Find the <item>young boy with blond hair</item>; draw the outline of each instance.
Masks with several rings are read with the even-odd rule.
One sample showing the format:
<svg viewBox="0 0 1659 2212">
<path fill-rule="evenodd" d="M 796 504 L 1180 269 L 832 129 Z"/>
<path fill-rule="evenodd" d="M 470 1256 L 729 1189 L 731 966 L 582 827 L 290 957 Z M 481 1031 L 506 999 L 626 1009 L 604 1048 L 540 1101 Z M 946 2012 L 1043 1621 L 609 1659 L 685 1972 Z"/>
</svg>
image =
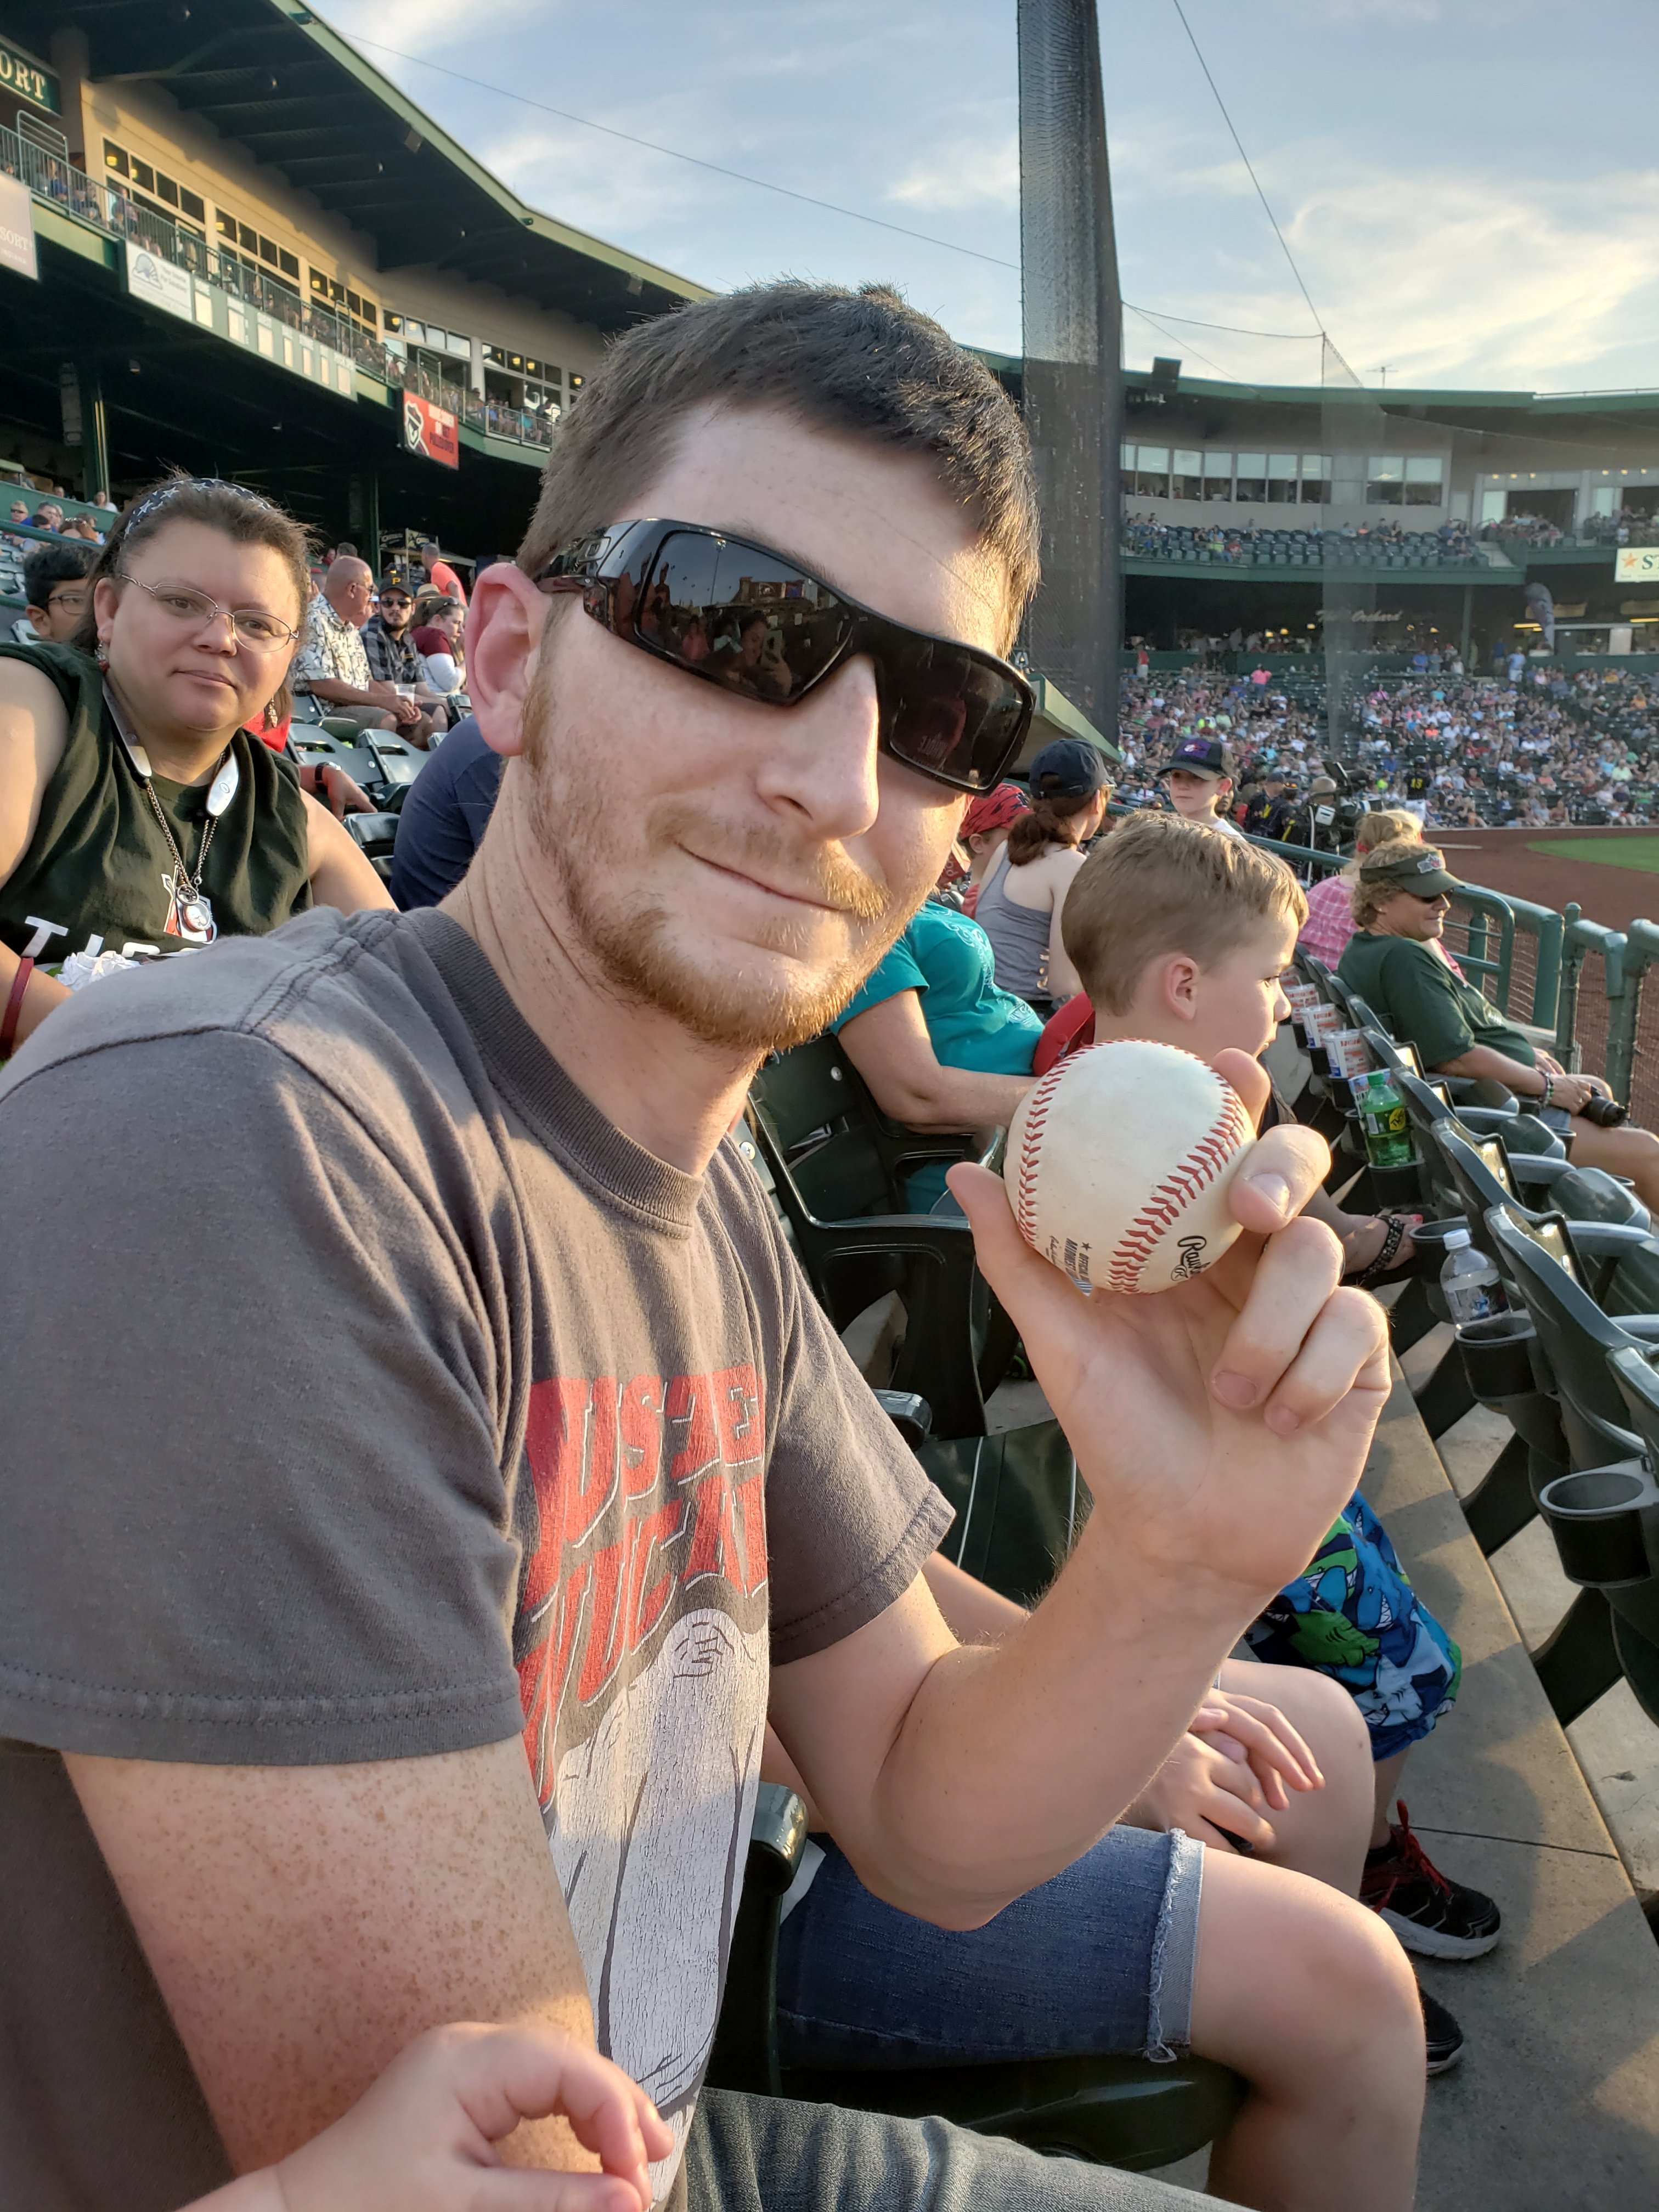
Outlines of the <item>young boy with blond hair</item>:
<svg viewBox="0 0 1659 2212">
<path fill-rule="evenodd" d="M 1070 888 L 1063 922 L 1066 949 L 1094 1006 L 1093 1042 L 1150 1038 L 1208 1060 L 1230 1048 L 1261 1057 L 1289 1011 L 1279 984 L 1308 908 L 1303 890 L 1284 863 L 1243 841 L 1165 816 L 1128 817 L 1093 853 Z M 1388 1816 L 1406 1754 L 1455 1697 L 1462 1668 L 1456 1647 L 1418 1599 L 1382 1527 L 1358 1492 L 1304 1572 L 1272 1603 L 1248 1632 L 1252 1650 L 1268 1662 L 1315 1668 L 1348 1686 L 1369 1726 L 1376 1765 L 1376 1814 L 1362 1897 L 1382 1912 L 1409 1949 L 1443 1959 L 1476 1957 L 1497 1942 L 1501 1917 L 1491 1899 L 1440 1875 L 1413 1836 L 1402 1806 L 1397 1826 Z M 1344 1238 L 1351 1220 L 1322 1195 L 1312 1206 Z M 1273 1097 L 1267 1113 L 1276 1120 L 1286 1111 Z"/>
</svg>

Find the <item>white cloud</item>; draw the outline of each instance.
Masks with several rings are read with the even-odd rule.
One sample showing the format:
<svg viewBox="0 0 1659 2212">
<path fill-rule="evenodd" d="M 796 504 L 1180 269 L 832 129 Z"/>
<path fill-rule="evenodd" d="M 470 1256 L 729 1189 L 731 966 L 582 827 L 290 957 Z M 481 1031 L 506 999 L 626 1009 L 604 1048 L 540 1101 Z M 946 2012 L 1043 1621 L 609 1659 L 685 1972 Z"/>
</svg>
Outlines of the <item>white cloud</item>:
<svg viewBox="0 0 1659 2212">
<path fill-rule="evenodd" d="M 1473 166 L 1414 179 L 1410 192 L 1377 170 L 1307 201 L 1289 227 L 1290 239 L 1339 344 L 1362 374 L 1387 359 L 1399 383 L 1486 382 L 1522 389 L 1624 380 L 1610 365 L 1645 356 L 1645 380 L 1651 382 L 1659 331 L 1659 234 L 1652 217 L 1659 173 L 1625 173 L 1577 183 L 1492 175 Z"/>
<path fill-rule="evenodd" d="M 919 210 L 954 211 L 992 204 L 1018 208 L 1020 181 L 1018 136 L 1010 133 L 988 144 L 981 137 L 966 138 L 935 144 L 885 188 L 885 199 Z"/>
</svg>

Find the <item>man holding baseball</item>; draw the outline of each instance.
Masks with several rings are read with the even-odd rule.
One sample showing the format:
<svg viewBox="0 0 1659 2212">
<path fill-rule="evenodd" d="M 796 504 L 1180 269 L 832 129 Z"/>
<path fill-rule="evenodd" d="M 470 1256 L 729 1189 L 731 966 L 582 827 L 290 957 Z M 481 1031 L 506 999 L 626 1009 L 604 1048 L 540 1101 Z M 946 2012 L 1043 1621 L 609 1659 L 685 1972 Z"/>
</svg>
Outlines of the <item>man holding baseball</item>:
<svg viewBox="0 0 1659 2212">
<path fill-rule="evenodd" d="M 1020 731 L 1006 656 L 1036 576 L 1036 522 L 1022 426 L 989 374 L 893 295 L 778 285 L 708 301 L 629 332 L 564 421 L 520 558 L 481 577 L 469 619 L 470 687 L 482 730 L 508 765 L 474 867 L 441 909 L 302 920 L 81 996 L 17 1056 L 0 1087 L 0 1238 L 8 1255 L 9 1482 L 0 1513 L 0 1867 L 23 1942 L 0 1954 L 6 2017 L 34 2070 L 0 2087 L 0 2199 L 40 2209 L 164 2205 L 281 2157 L 340 2115 L 402 2044 L 441 2020 L 512 2021 L 589 2037 L 653 2096 L 676 2146 L 652 2167 L 658 2197 L 700 2207 L 1142 2208 L 1173 2201 L 1155 2182 L 1055 2161 L 945 2126 L 709 2094 L 699 2101 L 767 1715 L 860 1877 L 886 1899 L 949 1927 L 976 1927 L 1091 1847 L 1181 1736 L 1224 1655 L 1351 1496 L 1389 1383 L 1382 1320 L 1302 1206 L 1326 1164 L 1307 1132 L 1272 1131 L 1233 1186 L 1245 1236 L 1207 1275 L 1155 1299 L 1084 1298 L 1022 1242 L 997 1177 L 954 1170 L 990 1279 L 1021 1329 L 1097 1508 L 1048 1599 L 999 1644 L 959 1647 L 921 1575 L 948 1518 L 817 1311 L 729 1131 L 760 1054 L 817 1034 L 857 988 L 941 872 L 969 790 L 995 779 Z M 1234 2202 L 1400 2212 L 1410 2203 L 1425 2055 L 1414 1987 L 1392 1936 L 1331 1891 L 1329 1945 L 1364 1966 L 1364 2014 L 1330 2021 L 1331 2093 L 1314 2115 L 1297 2082 L 1252 2097 L 1211 2185 Z M 678 641 L 731 620 L 764 582 L 790 690 L 709 682 Z M 511 2136 L 514 2163 L 592 2166 L 567 2125 L 548 2118 Z M 1267 1893 L 1240 1987 L 1273 1980 L 1278 1920 Z M 1242 1054 L 1224 1068 L 1258 1111 L 1266 1081 Z"/>
</svg>

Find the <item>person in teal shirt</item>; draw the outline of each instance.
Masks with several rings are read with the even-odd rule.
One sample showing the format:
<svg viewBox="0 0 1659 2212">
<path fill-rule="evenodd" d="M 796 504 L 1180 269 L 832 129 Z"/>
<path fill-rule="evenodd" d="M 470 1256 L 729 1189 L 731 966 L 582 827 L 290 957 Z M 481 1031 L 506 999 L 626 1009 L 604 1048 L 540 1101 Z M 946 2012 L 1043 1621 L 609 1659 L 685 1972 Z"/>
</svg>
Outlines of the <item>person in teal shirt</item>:
<svg viewBox="0 0 1659 2212">
<path fill-rule="evenodd" d="M 930 899 L 915 915 L 835 1024 L 840 1043 L 884 1113 L 919 1132 L 987 1133 L 1005 1124 L 1030 1084 L 1042 1019 L 1024 1000 L 996 987 L 991 943 L 977 923 L 955 908 Z M 945 1163 L 928 1162 L 907 1178 L 911 1210 L 926 1213 L 945 1193 Z"/>
</svg>

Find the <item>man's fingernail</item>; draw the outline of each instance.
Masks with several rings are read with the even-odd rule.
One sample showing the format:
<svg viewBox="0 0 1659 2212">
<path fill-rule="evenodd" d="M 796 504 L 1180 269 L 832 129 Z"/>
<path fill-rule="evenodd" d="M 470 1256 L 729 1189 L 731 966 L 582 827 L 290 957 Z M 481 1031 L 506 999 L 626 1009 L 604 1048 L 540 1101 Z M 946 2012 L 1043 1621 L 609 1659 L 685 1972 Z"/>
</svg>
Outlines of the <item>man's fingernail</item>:
<svg viewBox="0 0 1659 2212">
<path fill-rule="evenodd" d="M 1283 1213 L 1288 1210 L 1290 1197 L 1289 1185 L 1282 1176 L 1269 1173 L 1246 1178 L 1251 1186 L 1261 1193 L 1278 1212 Z"/>
<path fill-rule="evenodd" d="M 1300 1417 L 1287 1406 L 1281 1405 L 1270 1407 L 1265 1416 L 1266 1425 L 1276 1433 L 1283 1437 L 1288 1437 L 1297 1431 L 1302 1425 Z"/>
<path fill-rule="evenodd" d="M 1248 1407 L 1255 1402 L 1258 1395 L 1257 1386 L 1248 1376 L 1229 1370 L 1220 1370 L 1212 1376 L 1211 1387 L 1213 1395 L 1226 1407 L 1241 1410 Z"/>
</svg>

